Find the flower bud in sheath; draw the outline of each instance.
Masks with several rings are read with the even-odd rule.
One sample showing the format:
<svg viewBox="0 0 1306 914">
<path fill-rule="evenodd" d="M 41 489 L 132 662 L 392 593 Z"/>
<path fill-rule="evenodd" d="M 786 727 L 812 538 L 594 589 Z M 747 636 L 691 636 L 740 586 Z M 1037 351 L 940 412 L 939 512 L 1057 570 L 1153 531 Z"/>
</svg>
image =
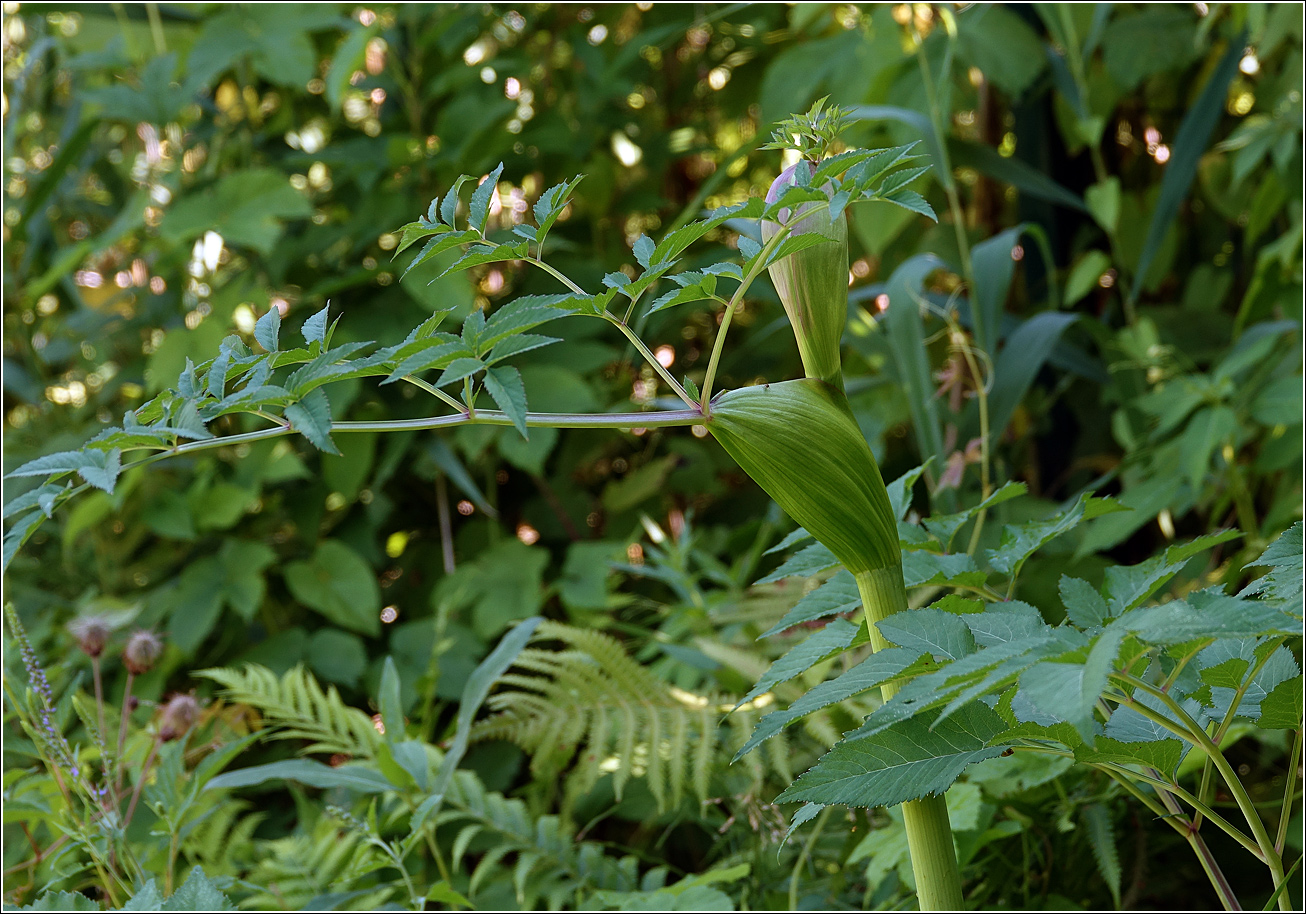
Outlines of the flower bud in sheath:
<svg viewBox="0 0 1306 914">
<path fill-rule="evenodd" d="M 854 574 L 897 565 L 901 560 L 897 526 L 881 474 L 842 390 L 822 380 L 800 379 L 732 390 L 715 399 L 706 426 L 737 463 L 795 520 L 825 546 Z"/>
<path fill-rule="evenodd" d="M 782 211 L 783 223 L 791 226 L 791 236 L 814 232 L 829 239 L 829 243 L 818 244 L 790 255 L 768 267 L 769 274 L 794 329 L 805 373 L 808 377 L 824 380 L 842 388 L 840 341 L 847 322 L 849 259 L 846 220 L 841 216 L 832 220 L 827 207 L 804 218 L 804 211 L 812 208 L 814 204 L 801 204 L 792 211 Z M 766 197 L 768 203 L 774 203 L 794 181 L 795 165 L 784 170 L 772 185 Z M 781 228 L 775 223 L 763 221 L 761 227 L 763 242 L 770 240 Z"/>
</svg>

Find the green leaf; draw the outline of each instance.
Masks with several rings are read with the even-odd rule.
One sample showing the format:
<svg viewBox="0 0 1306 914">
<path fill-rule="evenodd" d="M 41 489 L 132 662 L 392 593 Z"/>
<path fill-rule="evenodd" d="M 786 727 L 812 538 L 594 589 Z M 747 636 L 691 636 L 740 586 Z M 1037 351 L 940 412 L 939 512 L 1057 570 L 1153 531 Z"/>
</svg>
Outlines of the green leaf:
<svg viewBox="0 0 1306 914">
<path fill-rule="evenodd" d="M 1066 282 L 1065 291 L 1065 305 L 1070 306 L 1076 304 L 1099 286 L 1100 279 L 1109 267 L 1111 262 L 1109 256 L 1102 251 L 1090 250 L 1080 257 L 1071 270 Z"/>
<path fill-rule="evenodd" d="M 923 520 L 925 527 L 943 543 L 945 549 L 951 548 L 951 542 L 957 531 L 978 512 L 1024 495 L 1028 490 L 1026 483 L 1009 481 L 975 506 L 959 513 L 932 516 Z"/>
<path fill-rule="evenodd" d="M 378 26 L 374 24 L 369 26 L 355 25 L 339 43 L 333 56 L 325 77 L 325 95 L 327 103 L 335 111 L 341 111 L 345 93 L 348 89 L 354 74 L 364 68 L 366 49 L 369 41 L 376 32 Z"/>
<path fill-rule="evenodd" d="M 949 554 L 939 554 L 923 550 L 911 550 L 903 553 L 902 562 L 905 583 L 906 587 L 929 586 L 979 586 L 988 578 L 985 572 L 976 568 L 974 560 L 967 553 Z"/>
<path fill-rule="evenodd" d="M 526 422 L 527 406 L 525 388 L 519 371 L 511 366 L 495 366 L 487 369 L 484 378 L 485 388 L 500 408 L 512 421 L 514 426 L 525 439 L 529 438 Z"/>
<path fill-rule="evenodd" d="M 236 907 L 212 882 L 199 866 L 194 866 L 183 885 L 166 900 L 161 909 L 165 911 L 235 911 Z"/>
<path fill-rule="evenodd" d="M 860 739 L 846 739 L 831 750 L 777 798 L 776 803 L 797 802 L 869 807 L 891 806 L 946 791 L 968 765 L 1002 754 L 1004 748 L 987 744 L 1006 727 L 999 715 L 979 702 L 969 704 L 932 728 L 925 718 L 903 721 L 877 734 Z"/>
<path fill-rule="evenodd" d="M 1116 908 L 1120 908 L 1120 892 L 1122 875 L 1111 817 L 1107 808 L 1098 802 L 1081 807 L 1081 815 L 1094 858 L 1111 894 Z"/>
<path fill-rule="evenodd" d="M 1261 601 L 1241 599 L 1218 593 L 1194 592 L 1184 599 L 1127 613 L 1111 623 L 1110 628 L 1133 632 L 1146 641 L 1163 645 L 1208 638 L 1247 638 L 1275 634 L 1302 635 L 1301 620 L 1285 613 L 1279 608 Z"/>
<path fill-rule="evenodd" d="M 919 254 L 912 257 L 899 266 L 890 277 L 886 290 L 889 297 L 889 307 L 882 320 L 888 335 L 891 355 L 897 367 L 898 376 L 909 405 L 919 453 L 923 460 L 934 459 L 942 463 L 946 458 L 932 365 L 925 343 L 924 324 L 920 308 L 923 281 L 931 272 L 944 266 L 943 262 L 930 254 Z"/>
<path fill-rule="evenodd" d="M 1007 339 L 994 367 L 994 380 L 990 398 L 990 435 L 1001 435 L 1067 328 L 1079 319 L 1078 315 L 1069 313 L 1043 312 L 1024 321 Z"/>
<path fill-rule="evenodd" d="M 451 361 L 435 382 L 435 386 L 441 387 L 464 380 L 486 367 L 485 363 L 478 358 L 460 357 Z"/>
<path fill-rule="evenodd" d="M 1020 15 L 1002 6 L 981 5 L 968 8 L 957 17 L 957 46 L 963 60 L 982 71 L 986 78 L 1014 100 L 1022 95 L 1047 66 L 1047 55 L 1039 37 Z"/>
<path fill-rule="evenodd" d="M 308 218 L 314 213 L 309 201 L 290 184 L 286 172 L 273 168 L 244 168 L 227 175 L 210 189 L 184 194 L 169 207 L 158 230 L 162 236 L 176 244 L 190 241 L 210 231 L 218 233 L 228 245 L 249 247 L 265 255 L 271 254 L 282 232 L 282 220 Z"/>
<path fill-rule="evenodd" d="M 878 651 L 837 677 L 818 684 L 784 710 L 767 714 L 758 723 L 749 739 L 736 754 L 735 761 L 794 722 L 811 713 L 891 681 L 910 669 L 921 657 L 917 651 L 899 647 Z"/>
<path fill-rule="evenodd" d="M 888 484 L 886 488 L 888 493 L 894 517 L 899 520 L 905 517 L 911 505 L 913 488 L 928 466 L 928 463 L 910 470 Z"/>
<path fill-rule="evenodd" d="M 773 636 L 797 625 L 828 616 L 853 612 L 861 607 L 861 599 L 855 580 L 849 571 L 842 569 L 827 581 L 806 595 L 773 626 L 761 635 L 759 639 Z"/>
<path fill-rule="evenodd" d="M 313 390 L 298 403 L 285 407 L 285 416 L 292 428 L 304 435 L 318 450 L 339 456 L 340 452 L 330 437 L 331 421 L 330 403 L 324 390 L 318 388 Z"/>
<path fill-rule="evenodd" d="M 374 572 L 361 557 L 344 543 L 337 540 L 325 540 L 320 543 L 310 560 L 293 562 L 287 565 L 284 572 L 286 583 L 294 597 L 303 604 L 319 612 L 335 623 L 351 630 L 373 635 L 379 634 L 380 593 Z"/>
<path fill-rule="evenodd" d="M 325 343 L 329 306 L 329 302 L 328 305 L 307 319 L 301 327 L 301 334 L 310 345 L 315 342 L 320 343 L 325 349 Z"/>
<path fill-rule="evenodd" d="M 1303 685 L 1300 677 L 1279 682 L 1260 702 L 1260 714 L 1257 724 L 1264 729 L 1295 729 L 1301 727 L 1303 716 Z"/>
<path fill-rule="evenodd" d="M 81 893 L 69 891 L 46 891 L 35 901 L 30 904 L 19 907 L 4 906 L 6 910 L 27 911 L 71 911 L 75 912 L 90 911 L 101 911 L 100 905 Z"/>
<path fill-rule="evenodd" d="M 850 645 L 858 631 L 859 626 L 843 619 L 837 619 L 811 635 L 774 662 L 738 705 L 743 705 L 778 685 L 800 675 L 829 656 L 840 653 Z"/>
<path fill-rule="evenodd" d="M 987 647 L 1034 638 L 1050 633 L 1051 629 L 1034 606 L 1018 601 L 1007 601 L 991 604 L 982 612 L 970 612 L 960 616 L 974 636 L 976 644 Z M 978 601 L 967 601 L 953 595 L 933 605 L 942 608 L 949 600 L 979 606 Z"/>
<path fill-rule="evenodd" d="M 379 704 L 386 742 L 393 745 L 399 742 L 404 735 L 404 720 L 400 690 L 399 674 L 392 657 L 388 655 L 384 661 L 379 691 Z"/>
<path fill-rule="evenodd" d="M 1154 211 L 1128 296 L 1130 302 L 1137 301 L 1153 261 L 1167 232 L 1174 220 L 1196 174 L 1200 160 L 1208 148 L 1213 131 L 1224 114 L 1229 85 L 1238 72 L 1238 66 L 1246 45 L 1245 33 L 1230 41 L 1228 49 L 1209 78 L 1200 95 L 1187 111 L 1169 147 L 1175 152 L 1166 167 L 1156 207 Z M 1141 62 L 1156 60 L 1154 45 L 1141 50 L 1135 59 Z M 1123 51 L 1123 45 L 1108 45 L 1107 66 L 1111 69 L 1112 51 Z"/>
<path fill-rule="evenodd" d="M 1082 212 L 1086 210 L 1085 204 L 1076 194 L 1052 179 L 1044 172 L 1027 164 L 1015 156 L 1005 157 L 992 147 L 952 136 L 946 138 L 948 152 L 956 168 L 970 168 L 1019 190 L 1023 195 Z"/>
<path fill-rule="evenodd" d="M 497 183 L 503 171 L 504 166 L 502 162 L 483 179 L 473 192 L 469 202 L 469 209 L 468 216 L 470 227 L 484 234 L 483 230 L 491 205 L 491 196 L 497 189 Z"/>
<path fill-rule="evenodd" d="M 1074 748 L 1077 761 L 1089 763 L 1107 762 L 1125 765 L 1133 764 L 1153 768 L 1167 775 L 1175 770 L 1187 750 L 1184 742 L 1163 731 L 1166 735 L 1144 741 L 1124 741 L 1108 736 L 1098 736 L 1093 746 L 1082 745 Z"/>
<path fill-rule="evenodd" d="M 308 759 L 299 758 L 259 765 L 224 773 L 210 780 L 205 790 L 233 789 L 260 785 L 271 780 L 291 780 L 320 789 L 344 788 L 363 793 L 379 793 L 394 790 L 394 786 L 383 775 L 369 766 L 347 764 L 333 767 Z"/>
<path fill-rule="evenodd" d="M 489 317 L 482 331 L 478 334 L 474 350 L 477 355 L 484 355 L 495 344 L 504 339 L 552 320 L 574 314 L 578 309 L 575 296 L 567 295 L 533 295 L 521 297 L 499 307 Z"/>
<path fill-rule="evenodd" d="M 69 451 L 54 453 L 37 458 L 21 465 L 16 469 L 6 474 L 6 478 L 48 476 L 56 476 L 76 471 L 85 466 L 95 466 L 94 457 L 90 456 L 90 452 L 84 451 Z"/>
<path fill-rule="evenodd" d="M 830 550 L 820 543 L 814 543 L 804 548 L 781 564 L 776 570 L 756 581 L 754 585 L 763 585 L 796 576 L 807 577 L 836 566 L 838 561 Z"/>
<path fill-rule="evenodd" d="M 1068 618 L 1076 625 L 1082 628 L 1090 628 L 1105 625 L 1111 614 L 1104 599 L 1092 585 L 1081 579 L 1062 575 L 1059 584 L 1059 591 Z"/>
<path fill-rule="evenodd" d="M 1268 567 L 1272 569 L 1270 573 L 1251 582 L 1238 596 L 1262 594 L 1269 599 L 1279 601 L 1300 600 L 1303 592 L 1303 521 L 1298 521 L 1271 543 L 1257 560 L 1248 563 L 1248 567 Z"/>
<path fill-rule="evenodd" d="M 414 812 L 410 824 L 410 831 L 416 833 L 426 819 L 437 812 L 453 779 L 454 772 L 464 756 L 469 743 L 472 725 L 493 684 L 512 666 L 543 619 L 537 615 L 517 623 L 501 640 L 494 650 L 478 665 L 465 684 L 460 698 L 455 735 L 452 743 L 446 752 L 431 793 Z"/>
<path fill-rule="evenodd" d="M 929 608 L 908 610 L 896 613 L 877 623 L 879 630 L 889 641 L 914 652 L 916 656 L 926 653 L 949 660 L 956 660 L 973 652 L 977 646 L 970 628 L 962 617 L 942 610 Z"/>
<path fill-rule="evenodd" d="M 1072 507 L 1044 521 L 1037 521 L 1019 525 L 1008 525 L 1003 528 L 1001 543 L 997 549 L 985 550 L 990 563 L 995 570 L 1005 574 L 1014 574 L 1027 558 L 1047 543 L 1073 529 L 1083 521 L 1106 512 L 1112 504 L 1108 499 L 1094 499 L 1085 492 Z"/>
<path fill-rule="evenodd" d="M 86 462 L 77 468 L 77 472 L 87 483 L 108 493 L 112 493 L 121 471 L 120 449 L 114 448 L 108 451 L 90 450 L 85 451 Z"/>
</svg>

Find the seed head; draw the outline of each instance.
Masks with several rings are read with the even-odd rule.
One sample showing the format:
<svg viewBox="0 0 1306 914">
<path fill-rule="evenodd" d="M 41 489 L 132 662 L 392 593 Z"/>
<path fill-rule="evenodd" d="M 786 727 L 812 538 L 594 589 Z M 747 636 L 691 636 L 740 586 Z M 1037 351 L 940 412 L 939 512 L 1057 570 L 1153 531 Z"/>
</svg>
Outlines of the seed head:
<svg viewBox="0 0 1306 914">
<path fill-rule="evenodd" d="M 126 644 L 123 657 L 125 665 L 133 675 L 141 675 L 149 671 L 158 659 L 162 652 L 163 646 L 160 638 L 152 632 L 144 630 L 139 630 L 133 634 Z"/>
<path fill-rule="evenodd" d="M 111 633 L 111 628 L 106 620 L 100 616 L 90 616 L 79 618 L 71 622 L 68 627 L 71 633 L 77 641 L 79 647 L 88 657 L 97 658 L 102 654 Z"/>
<path fill-rule="evenodd" d="M 198 720 L 200 709 L 198 701 L 191 694 L 176 694 L 162 707 L 159 734 L 163 741 L 174 740 L 185 734 Z"/>
</svg>

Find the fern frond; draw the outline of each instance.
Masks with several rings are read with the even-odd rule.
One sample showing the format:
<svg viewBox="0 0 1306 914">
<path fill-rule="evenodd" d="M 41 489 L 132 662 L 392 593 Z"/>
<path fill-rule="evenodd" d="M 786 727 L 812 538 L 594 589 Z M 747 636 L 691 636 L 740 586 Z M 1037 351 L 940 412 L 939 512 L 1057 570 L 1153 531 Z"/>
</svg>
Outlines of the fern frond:
<svg viewBox="0 0 1306 914">
<path fill-rule="evenodd" d="M 630 656 L 618 640 L 601 632 L 546 621 L 537 628 L 532 644 L 515 660 L 514 671 L 500 678 L 500 690 L 486 702 L 492 714 L 473 728 L 473 740 L 505 739 L 516 744 L 531 756 L 534 776 L 547 782 L 565 776 L 567 794 L 572 798 L 590 791 L 601 778 L 609 774 L 617 797 L 633 779 L 644 779 L 660 810 L 679 804 L 689 788 L 701 802 L 710 798 L 712 777 L 728 756 L 727 739 L 742 744 L 749 731 L 738 722 L 720 723 L 730 706 L 717 697 L 697 695 L 674 688 Z"/>
<path fill-rule="evenodd" d="M 511 877 L 522 910 L 538 908 L 540 899 L 551 909 L 580 909 L 595 890 L 628 891 L 640 885 L 638 862 L 633 856 L 616 858 L 606 853 L 603 845 L 592 841 L 576 841 L 575 832 L 557 816 L 532 817 L 523 801 L 488 791 L 470 771 L 457 771 L 436 820 L 437 826 L 456 833 L 449 844 L 451 868 L 472 871 L 468 894 L 473 897 L 482 883 Z M 464 866 L 465 859 L 480 854 L 474 866 Z"/>
<path fill-rule="evenodd" d="M 385 861 L 377 850 L 366 843 L 358 834 L 342 828 L 328 817 L 321 817 L 311 836 L 301 835 L 261 842 L 258 848 L 259 862 L 248 877 L 248 884 L 266 887 L 266 891 L 243 900 L 244 907 L 260 910 L 301 910 L 318 896 L 343 891 L 360 876 L 383 865 Z M 350 907 L 356 910 L 376 910 L 385 902 L 394 890 L 394 885 L 385 885 L 363 897 L 351 899 Z"/>
<path fill-rule="evenodd" d="M 361 710 L 347 706 L 333 686 L 324 691 L 318 681 L 299 664 L 279 678 L 271 671 L 261 666 L 248 663 L 242 670 L 219 668 L 200 671 L 196 674 L 217 682 L 228 700 L 250 706 L 258 711 L 269 725 L 278 728 L 274 738 L 308 740 L 311 744 L 304 750 L 309 753 L 340 753 L 360 758 L 371 758 L 374 754 L 379 738 L 370 718 Z"/>
</svg>

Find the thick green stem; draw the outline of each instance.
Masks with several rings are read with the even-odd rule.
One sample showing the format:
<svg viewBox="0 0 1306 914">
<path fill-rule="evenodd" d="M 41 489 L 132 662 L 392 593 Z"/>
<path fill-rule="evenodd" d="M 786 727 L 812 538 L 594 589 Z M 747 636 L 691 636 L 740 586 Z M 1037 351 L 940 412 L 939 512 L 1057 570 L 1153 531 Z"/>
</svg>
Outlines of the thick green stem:
<svg viewBox="0 0 1306 914">
<path fill-rule="evenodd" d="M 913 870 L 916 880 L 920 910 L 960 910 L 964 905 L 960 877 L 945 798 L 940 795 L 903 803 L 902 808 Z M 891 615 L 909 609 L 901 564 L 860 573 L 855 576 L 862 600 L 872 647 L 877 651 L 890 646 L 875 624 Z M 891 683 L 880 688 L 886 702 L 898 691 L 899 685 Z"/>
</svg>

